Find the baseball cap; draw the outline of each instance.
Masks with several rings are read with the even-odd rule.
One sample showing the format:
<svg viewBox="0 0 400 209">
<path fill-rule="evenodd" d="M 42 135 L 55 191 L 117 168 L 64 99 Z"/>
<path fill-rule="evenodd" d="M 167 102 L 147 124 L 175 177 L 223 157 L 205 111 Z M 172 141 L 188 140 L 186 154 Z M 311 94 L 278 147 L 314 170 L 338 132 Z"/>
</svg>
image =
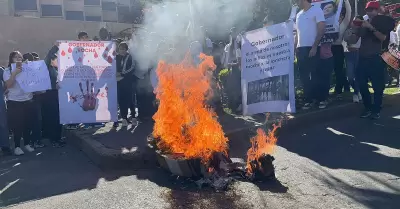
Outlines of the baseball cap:
<svg viewBox="0 0 400 209">
<path fill-rule="evenodd" d="M 365 9 L 380 9 L 380 3 L 377 1 L 371 1 L 367 3 Z"/>
</svg>

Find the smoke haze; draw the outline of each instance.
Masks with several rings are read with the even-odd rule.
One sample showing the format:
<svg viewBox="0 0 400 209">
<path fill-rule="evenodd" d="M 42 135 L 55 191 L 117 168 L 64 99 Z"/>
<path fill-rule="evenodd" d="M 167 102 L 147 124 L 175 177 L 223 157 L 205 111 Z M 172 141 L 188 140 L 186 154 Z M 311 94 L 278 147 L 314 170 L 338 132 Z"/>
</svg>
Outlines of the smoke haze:
<svg viewBox="0 0 400 209">
<path fill-rule="evenodd" d="M 144 8 L 150 8 L 150 12 L 145 13 L 143 28 L 136 31 L 132 38 L 130 45 L 131 53 L 139 63 L 139 70 L 146 71 L 151 66 L 156 64 L 158 59 L 165 57 L 167 53 L 170 60 L 178 60 L 187 50 L 191 42 L 204 40 L 204 35 L 200 29 L 201 25 L 208 31 L 208 36 L 215 37 L 227 38 L 230 28 L 234 26 L 240 31 L 244 30 L 247 24 L 251 21 L 253 8 L 255 4 L 255 0 L 234 0 L 223 5 L 216 2 L 228 2 L 228 0 L 192 0 L 192 8 L 189 0 L 182 0 L 178 2 L 169 1 L 159 4 L 147 4 Z M 174 48 L 174 50 L 169 49 Z"/>
</svg>

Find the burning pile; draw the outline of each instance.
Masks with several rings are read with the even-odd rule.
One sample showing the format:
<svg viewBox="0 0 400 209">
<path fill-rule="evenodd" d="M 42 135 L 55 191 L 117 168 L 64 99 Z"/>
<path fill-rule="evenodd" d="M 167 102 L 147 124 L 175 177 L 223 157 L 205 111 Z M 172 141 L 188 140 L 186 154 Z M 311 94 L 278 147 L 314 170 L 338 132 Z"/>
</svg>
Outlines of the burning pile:
<svg viewBox="0 0 400 209">
<path fill-rule="evenodd" d="M 205 107 L 206 99 L 211 96 L 210 85 L 212 77 L 211 71 L 216 68 L 212 57 L 201 54 L 199 59 L 203 60 L 199 66 L 191 65 L 189 55 L 182 63 L 176 64 L 168 64 L 162 61 L 158 64 L 157 74 L 159 79 L 159 83 L 156 92 L 159 103 L 158 111 L 154 116 L 155 123 L 153 132 L 153 136 L 158 139 L 157 145 L 159 149 L 167 153 L 181 156 L 186 159 L 200 159 L 205 165 L 210 159 L 215 152 L 227 154 L 227 140 L 221 127 L 216 118 L 216 114 L 209 108 Z"/>
<path fill-rule="evenodd" d="M 193 162 L 201 161 L 201 164 L 206 167 L 205 177 L 196 183 L 201 184 L 209 184 L 217 189 L 223 189 L 233 180 L 233 176 L 250 180 L 260 180 L 275 176 L 272 162 L 274 159 L 271 155 L 274 149 L 277 139 L 274 132 L 281 126 L 274 126 L 272 130 L 267 134 L 261 129 L 257 130 L 257 135 L 251 139 L 252 146 L 248 151 L 247 167 L 245 164 L 241 165 L 232 162 L 228 155 L 228 141 L 217 119 L 216 113 L 209 107 L 207 107 L 206 102 L 212 95 L 211 88 L 212 76 L 212 72 L 216 67 L 212 57 L 200 54 L 201 63 L 197 66 L 193 66 L 188 55 L 183 62 L 176 64 L 168 64 L 162 61 L 158 64 L 157 73 L 159 81 L 156 91 L 156 96 L 159 102 L 158 112 L 153 116 L 155 123 L 152 137 L 157 148 L 162 153 L 171 158 Z M 193 165 L 199 163 L 188 163 L 189 170 L 193 170 Z"/>
</svg>

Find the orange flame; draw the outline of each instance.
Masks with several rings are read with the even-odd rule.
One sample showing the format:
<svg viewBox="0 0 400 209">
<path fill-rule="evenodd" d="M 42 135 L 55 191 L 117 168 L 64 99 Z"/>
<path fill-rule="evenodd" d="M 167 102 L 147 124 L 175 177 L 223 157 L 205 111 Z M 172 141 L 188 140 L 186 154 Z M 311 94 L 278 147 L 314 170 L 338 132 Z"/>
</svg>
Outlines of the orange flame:
<svg viewBox="0 0 400 209">
<path fill-rule="evenodd" d="M 268 132 L 268 134 L 266 134 L 264 130 L 260 128 L 256 130 L 258 131 L 256 136 L 251 138 L 250 140 L 251 144 L 251 148 L 248 150 L 247 155 L 247 164 L 246 168 L 249 173 L 253 173 L 252 168 L 250 164 L 253 161 L 257 161 L 259 164 L 258 159 L 264 154 L 272 154 L 275 148 L 277 140 L 277 137 L 275 136 L 276 130 L 281 126 L 280 122 L 278 125 L 273 124 L 273 129 Z"/>
<path fill-rule="evenodd" d="M 159 81 L 156 91 L 156 96 L 159 101 L 159 107 L 157 112 L 153 117 L 155 123 L 153 133 L 155 137 L 160 139 L 157 146 L 162 150 L 171 153 L 181 153 L 185 159 L 200 158 L 205 163 L 209 161 L 214 152 L 221 152 L 227 154 L 227 140 L 221 126 L 216 119 L 216 114 L 205 105 L 206 99 L 210 94 L 211 70 L 215 70 L 216 67 L 212 57 L 201 54 L 200 57 L 202 61 L 200 65 L 196 67 L 191 64 L 188 55 L 184 61 L 178 64 L 168 64 L 160 60 L 157 70 Z"/>
</svg>

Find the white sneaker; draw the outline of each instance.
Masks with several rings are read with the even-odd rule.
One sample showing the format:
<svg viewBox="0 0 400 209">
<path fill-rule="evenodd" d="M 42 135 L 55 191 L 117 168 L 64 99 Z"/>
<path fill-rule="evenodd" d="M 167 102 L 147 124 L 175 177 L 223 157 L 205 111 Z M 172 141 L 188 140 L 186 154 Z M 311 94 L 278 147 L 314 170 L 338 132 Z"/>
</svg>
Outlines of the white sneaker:
<svg viewBox="0 0 400 209">
<path fill-rule="evenodd" d="M 14 154 L 18 156 L 21 155 L 25 154 L 24 153 L 23 151 L 20 147 L 16 147 L 14 151 Z"/>
<path fill-rule="evenodd" d="M 325 109 L 327 106 L 327 102 L 325 101 L 323 101 L 319 103 L 319 109 Z"/>
<path fill-rule="evenodd" d="M 34 150 L 33 146 L 32 148 L 31 145 L 25 145 L 25 149 L 29 152 L 33 152 Z"/>
<path fill-rule="evenodd" d="M 122 122 L 122 126 L 125 127 L 129 125 L 128 121 L 125 119 L 123 119 Z"/>
<path fill-rule="evenodd" d="M 359 103 L 360 99 L 359 101 L 359 95 L 354 94 L 353 97 L 353 102 L 355 103 Z"/>
<path fill-rule="evenodd" d="M 362 97 L 360 93 L 358 93 L 359 102 L 360 101 L 362 101 Z"/>
<path fill-rule="evenodd" d="M 311 108 L 312 106 L 312 104 L 310 103 L 305 103 L 303 107 L 302 108 L 303 110 L 307 110 Z"/>
</svg>

